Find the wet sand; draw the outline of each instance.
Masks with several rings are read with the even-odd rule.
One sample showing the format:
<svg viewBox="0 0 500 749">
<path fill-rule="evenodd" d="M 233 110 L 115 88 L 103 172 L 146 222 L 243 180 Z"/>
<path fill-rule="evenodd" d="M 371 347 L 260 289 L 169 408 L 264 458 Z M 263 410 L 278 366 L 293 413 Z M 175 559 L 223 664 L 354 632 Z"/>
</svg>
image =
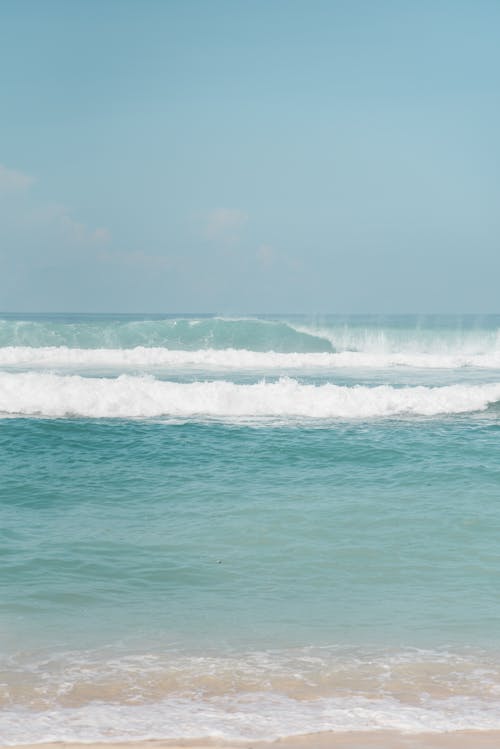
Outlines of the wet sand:
<svg viewBox="0 0 500 749">
<path fill-rule="evenodd" d="M 384 731 L 375 732 L 323 733 L 283 738 L 272 742 L 224 742 L 209 739 L 191 740 L 159 740 L 103 743 L 99 742 L 91 743 L 56 742 L 52 743 L 19 745 L 19 749 L 46 749 L 500 749 L 500 731 L 462 731 L 439 734 L 417 734 L 410 735 Z M 0 746 L 0 749 L 8 748 Z"/>
</svg>

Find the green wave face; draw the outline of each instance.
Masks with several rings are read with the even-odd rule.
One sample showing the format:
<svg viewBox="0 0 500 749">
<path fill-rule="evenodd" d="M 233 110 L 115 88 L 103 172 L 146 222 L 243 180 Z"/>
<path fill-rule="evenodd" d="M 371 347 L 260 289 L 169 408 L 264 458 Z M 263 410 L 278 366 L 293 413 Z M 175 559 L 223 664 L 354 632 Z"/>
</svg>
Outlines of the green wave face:
<svg viewBox="0 0 500 749">
<path fill-rule="evenodd" d="M 56 320 L 18 320 L 6 319 L 0 320 L 0 346 L 66 346 L 80 348 L 129 348 L 139 346 L 187 350 L 235 348 L 256 351 L 273 351 L 285 353 L 333 352 L 330 341 L 318 334 L 298 331 L 284 321 L 271 321 L 255 319 L 188 318 L 138 320 L 98 318 L 94 319 L 74 321 L 70 319 Z"/>
</svg>

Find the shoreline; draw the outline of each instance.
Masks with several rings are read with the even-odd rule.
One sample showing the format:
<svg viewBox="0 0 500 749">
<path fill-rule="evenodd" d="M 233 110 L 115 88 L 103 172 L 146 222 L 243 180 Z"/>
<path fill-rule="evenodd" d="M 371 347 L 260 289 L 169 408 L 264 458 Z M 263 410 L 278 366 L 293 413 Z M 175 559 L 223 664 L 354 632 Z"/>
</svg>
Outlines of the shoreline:
<svg viewBox="0 0 500 749">
<path fill-rule="evenodd" d="M 98 742 L 80 742 L 64 741 L 24 744 L 0 745 L 0 749 L 67 749 L 498 749 L 500 745 L 500 731 L 467 730 L 442 733 L 403 734 L 393 731 L 379 730 L 381 731 L 326 732 L 285 737 L 271 741 L 224 741 L 211 738 L 189 739 L 163 739 Z"/>
</svg>

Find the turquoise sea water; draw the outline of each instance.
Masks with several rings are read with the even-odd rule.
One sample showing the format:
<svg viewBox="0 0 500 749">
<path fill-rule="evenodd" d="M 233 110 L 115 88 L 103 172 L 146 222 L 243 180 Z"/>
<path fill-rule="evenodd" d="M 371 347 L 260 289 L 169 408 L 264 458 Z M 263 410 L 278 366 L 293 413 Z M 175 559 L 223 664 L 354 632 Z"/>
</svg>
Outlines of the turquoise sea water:
<svg viewBox="0 0 500 749">
<path fill-rule="evenodd" d="M 407 731 L 500 728 L 500 316 L 294 317 L 225 319 L 208 316 L 1 316 L 0 324 L 0 647 L 0 736 L 4 744 L 48 740 L 184 737 L 268 738 L 317 730 L 396 729 Z"/>
</svg>

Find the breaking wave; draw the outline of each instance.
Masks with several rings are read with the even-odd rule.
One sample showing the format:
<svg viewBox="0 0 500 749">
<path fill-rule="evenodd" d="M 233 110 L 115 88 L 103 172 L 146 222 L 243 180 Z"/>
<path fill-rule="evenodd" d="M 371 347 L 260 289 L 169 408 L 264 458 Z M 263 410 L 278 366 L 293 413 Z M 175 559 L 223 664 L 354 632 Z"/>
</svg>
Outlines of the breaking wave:
<svg viewBox="0 0 500 749">
<path fill-rule="evenodd" d="M 25 373 L 0 373 L 0 412 L 6 415 L 38 415 L 50 417 L 78 416 L 96 418 L 147 418 L 165 416 L 189 418 L 194 417 L 251 417 L 362 418 L 410 415 L 432 416 L 442 414 L 454 414 L 483 410 L 500 399 L 500 382 L 480 385 L 459 384 L 439 387 L 341 386 L 330 383 L 320 385 L 303 384 L 292 378 L 281 378 L 274 382 L 261 381 L 253 384 L 239 384 L 223 380 L 183 383 L 162 380 L 149 376 L 122 375 L 116 378 L 99 378 L 74 375 L 63 376 L 50 373 L 29 372 Z"/>
<path fill-rule="evenodd" d="M 360 368 L 381 369 L 403 367 L 430 369 L 458 369 L 463 368 L 500 369 L 500 350 L 486 354 L 464 355 L 420 353 L 377 353 L 346 351 L 336 353 L 326 352 L 298 352 L 258 351 L 231 348 L 225 349 L 174 350 L 162 347 L 106 348 L 87 349 L 66 347 L 43 347 L 11 346 L 0 348 L 0 366 L 7 367 L 70 368 L 137 369 L 182 368 L 242 370 L 311 369 Z"/>
<path fill-rule="evenodd" d="M 106 348 L 117 349 L 138 347 L 160 347 L 192 351 L 199 349 L 249 349 L 255 351 L 297 352 L 331 352 L 333 348 L 330 340 L 317 333 L 298 330 L 284 320 L 205 318 L 169 318 L 145 320 L 101 317 L 96 319 L 81 317 L 75 319 L 0 319 L 0 347 L 45 347 L 49 346 L 93 349 Z"/>
</svg>

